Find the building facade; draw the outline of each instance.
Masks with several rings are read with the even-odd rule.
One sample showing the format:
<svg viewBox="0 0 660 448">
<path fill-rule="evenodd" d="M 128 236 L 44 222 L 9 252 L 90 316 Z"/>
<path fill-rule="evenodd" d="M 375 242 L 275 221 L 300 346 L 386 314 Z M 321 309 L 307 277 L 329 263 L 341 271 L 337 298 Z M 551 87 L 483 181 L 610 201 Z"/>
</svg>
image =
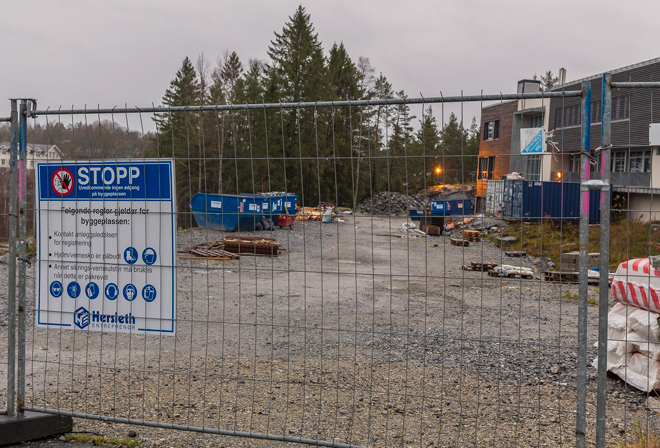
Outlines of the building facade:
<svg viewBox="0 0 660 448">
<path fill-rule="evenodd" d="M 523 100 L 482 108 L 482 127 L 496 113 L 502 115 L 511 114 L 510 127 L 499 132 L 510 132 L 511 148 L 501 150 L 499 156 L 504 160 L 498 161 L 496 157 L 493 163 L 503 168 L 494 179 L 505 178 L 508 173 L 518 172 L 527 180 L 579 182 L 580 178 L 581 120 L 581 99 L 577 97 Z M 612 125 L 611 180 L 613 191 L 624 198 L 625 207 L 631 219 L 660 220 L 660 148 L 649 141 L 649 124 L 660 123 L 660 89 L 614 89 L 612 93 Z M 591 83 L 590 147 L 592 158 L 590 178 L 600 179 L 600 160 L 596 150 L 601 144 L 602 88 L 602 73 L 589 77 L 568 82 L 551 90 L 555 92 L 581 90 L 583 81 Z M 609 71 L 614 82 L 660 80 L 660 57 L 651 60 Z M 527 127 L 541 127 L 552 136 L 553 145 L 544 144 L 542 153 L 535 155 L 521 155 L 520 129 Z M 532 92 L 535 87 L 525 80 L 519 83 L 518 91 Z M 490 157 L 492 150 L 483 143 L 480 149 L 480 158 Z M 516 110 L 512 112 L 510 103 L 517 103 Z M 477 192 L 481 197 L 486 188 L 480 188 Z"/>
<path fill-rule="evenodd" d="M 35 168 L 35 163 L 39 161 L 52 160 L 61 160 L 63 156 L 62 152 L 56 145 L 38 144 L 33 144 L 27 143 L 27 169 L 32 170 Z M 9 168 L 10 158 L 10 142 L 0 142 L 0 169 L 5 169 Z"/>
</svg>

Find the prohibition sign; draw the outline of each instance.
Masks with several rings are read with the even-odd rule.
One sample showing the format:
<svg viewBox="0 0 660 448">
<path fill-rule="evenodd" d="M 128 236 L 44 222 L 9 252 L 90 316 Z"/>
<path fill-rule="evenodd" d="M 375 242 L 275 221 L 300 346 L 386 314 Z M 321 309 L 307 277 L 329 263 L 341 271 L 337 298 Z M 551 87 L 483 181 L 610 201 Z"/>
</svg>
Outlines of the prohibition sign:
<svg viewBox="0 0 660 448">
<path fill-rule="evenodd" d="M 72 174 L 68 169 L 64 168 L 60 168 L 54 172 L 52 177 L 51 182 L 52 187 L 56 194 L 63 197 L 69 195 L 73 190 L 74 182 L 74 178 Z"/>
</svg>

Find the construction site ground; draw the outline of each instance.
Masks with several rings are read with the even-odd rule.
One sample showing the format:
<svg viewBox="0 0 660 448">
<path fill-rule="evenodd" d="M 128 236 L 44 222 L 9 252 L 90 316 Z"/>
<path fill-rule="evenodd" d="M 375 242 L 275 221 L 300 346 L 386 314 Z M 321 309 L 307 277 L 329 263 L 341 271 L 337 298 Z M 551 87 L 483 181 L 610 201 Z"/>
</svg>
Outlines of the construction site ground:
<svg viewBox="0 0 660 448">
<path fill-rule="evenodd" d="M 237 260 L 178 260 L 177 336 L 171 337 L 34 329 L 30 317 L 28 337 L 28 404 L 71 411 L 176 424 L 275 434 L 373 446 L 448 446 L 474 444 L 481 446 L 573 446 L 575 436 L 577 331 L 577 286 L 543 281 L 537 269 L 533 280 L 489 277 L 486 272 L 462 270 L 472 262 L 492 262 L 536 269 L 529 257 L 506 257 L 501 249 L 482 239 L 466 247 L 450 245 L 451 235 L 417 238 L 401 231 L 407 217 L 345 215 L 340 222 L 298 221 L 293 231 L 287 228 L 257 234 L 278 239 L 281 251 L 277 258 L 244 256 Z M 132 430 L 144 446 L 277 446 L 272 442 L 76 419 L 76 430 L 123 438 Z M 610 442 L 630 440 L 637 406 L 643 411 L 645 395 L 609 379 L 608 437 Z M 178 249 L 222 238 L 226 233 L 197 228 L 178 232 Z M 588 366 L 587 428 L 595 428 L 596 370 Z M 598 309 L 589 306 L 589 361 L 594 360 Z M 2 372 L 0 396 L 5 393 L 6 371 Z M 0 280 L 7 279 L 7 265 L 1 265 Z M 598 298 L 598 287 L 590 286 L 590 297 Z M 28 270 L 30 282 L 35 278 L 34 264 Z M 34 304 L 34 289 L 30 287 L 28 301 Z M 595 431 L 589 430 L 588 444 L 593 444 Z M 6 339 L 2 339 L 1 353 L 6 353 Z"/>
</svg>

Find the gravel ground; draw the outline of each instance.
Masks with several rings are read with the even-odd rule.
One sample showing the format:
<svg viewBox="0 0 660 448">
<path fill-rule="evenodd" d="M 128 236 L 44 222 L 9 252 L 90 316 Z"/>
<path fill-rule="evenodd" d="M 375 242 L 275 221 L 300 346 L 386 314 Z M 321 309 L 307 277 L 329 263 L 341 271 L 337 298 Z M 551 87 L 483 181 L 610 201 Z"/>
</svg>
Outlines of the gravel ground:
<svg viewBox="0 0 660 448">
<path fill-rule="evenodd" d="M 460 269 L 473 260 L 535 267 L 531 259 L 506 257 L 500 249 L 484 241 L 464 248 L 450 245 L 449 236 L 414 238 L 402 232 L 403 217 L 346 216 L 343 223 L 297 222 L 294 228 L 259 233 L 277 238 L 284 250 L 279 258 L 243 257 L 237 261 L 178 261 L 178 336 L 108 334 L 28 328 L 28 403 L 35 406 L 113 417 L 181 425 L 326 440 L 372 446 L 574 446 L 575 428 L 577 329 L 577 302 L 564 298 L 577 293 L 577 285 L 562 285 L 534 280 L 502 279 Z M 76 419 L 76 430 L 113 437 L 125 437 L 132 429 L 144 446 L 282 446 L 276 442 Z M 630 440 L 634 418 L 646 426 L 645 395 L 609 379 L 608 444 Z M 588 367 L 588 444 L 595 443 L 595 369 Z M 221 232 L 196 229 L 179 233 L 178 248 L 223 237 Z M 595 357 L 597 308 L 589 307 L 589 361 Z M 4 393 L 6 366 L 2 370 L 0 395 Z M 0 280 L 7 277 L 6 266 L 1 265 Z M 1 340 L 0 355 L 6 354 L 6 341 Z M 590 296 L 597 299 L 598 289 L 590 286 Z M 27 275 L 32 286 L 35 272 L 32 267 Z M 32 289 L 27 300 L 34 304 Z"/>
</svg>

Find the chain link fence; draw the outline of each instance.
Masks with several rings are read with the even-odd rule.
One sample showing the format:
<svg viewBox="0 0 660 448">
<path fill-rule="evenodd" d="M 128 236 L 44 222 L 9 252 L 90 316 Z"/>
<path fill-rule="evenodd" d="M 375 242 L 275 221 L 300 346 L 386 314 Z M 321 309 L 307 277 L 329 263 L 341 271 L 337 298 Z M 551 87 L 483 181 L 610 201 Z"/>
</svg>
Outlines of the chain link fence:
<svg viewBox="0 0 660 448">
<path fill-rule="evenodd" d="M 579 446 L 630 442 L 635 425 L 651 425 L 642 395 L 590 365 L 607 351 L 607 314 L 613 301 L 608 289 L 588 284 L 609 279 L 588 277 L 589 243 L 598 245 L 598 231 L 609 228 L 609 206 L 602 207 L 599 226 L 590 225 L 579 195 L 609 194 L 607 157 L 602 158 L 602 180 L 581 183 L 574 216 L 564 200 L 558 217 L 542 209 L 519 215 L 488 206 L 485 191 L 499 162 L 531 170 L 535 164 L 510 152 L 503 132 L 508 104 L 536 100 L 545 111 L 581 107 L 581 148 L 590 149 L 589 87 L 549 92 L 365 101 L 73 110 L 41 109 L 24 100 L 15 113 L 12 168 L 22 165 L 14 215 L 35 219 L 12 237 L 18 223 L 9 219 L 8 291 L 7 390 L 8 414 L 14 414 L 14 380 L 18 411 L 31 410 L 79 417 L 77 429 L 94 431 L 101 420 L 108 435 L 121 435 L 126 423 L 139 430 L 146 443 L 281 445 L 282 441 L 322 446 Z M 58 148 L 27 168 L 25 142 L 47 142 Z M 468 102 L 482 107 L 481 133 L 470 134 L 461 111 Z M 571 157 L 546 145 L 560 172 L 570 172 Z M 573 263 L 575 275 L 548 282 L 563 265 Z M 554 179 L 561 189 L 541 188 L 546 201 L 570 188 Z M 34 207 L 25 202 L 27 178 L 35 183 Z M 502 190 L 533 187 L 532 182 L 503 184 Z M 600 267 L 609 267 L 609 247 L 600 253 Z M 564 145 L 568 133 L 543 138 Z M 577 157 L 588 171 L 590 157 L 578 150 Z M 541 158 L 537 169 L 550 172 L 548 158 Z M 18 271 L 18 307 L 11 281 Z M 18 342 L 12 336 L 18 308 Z M 570 261 L 561 254 L 579 251 Z M 610 151 L 604 139 L 600 154 Z"/>
</svg>

